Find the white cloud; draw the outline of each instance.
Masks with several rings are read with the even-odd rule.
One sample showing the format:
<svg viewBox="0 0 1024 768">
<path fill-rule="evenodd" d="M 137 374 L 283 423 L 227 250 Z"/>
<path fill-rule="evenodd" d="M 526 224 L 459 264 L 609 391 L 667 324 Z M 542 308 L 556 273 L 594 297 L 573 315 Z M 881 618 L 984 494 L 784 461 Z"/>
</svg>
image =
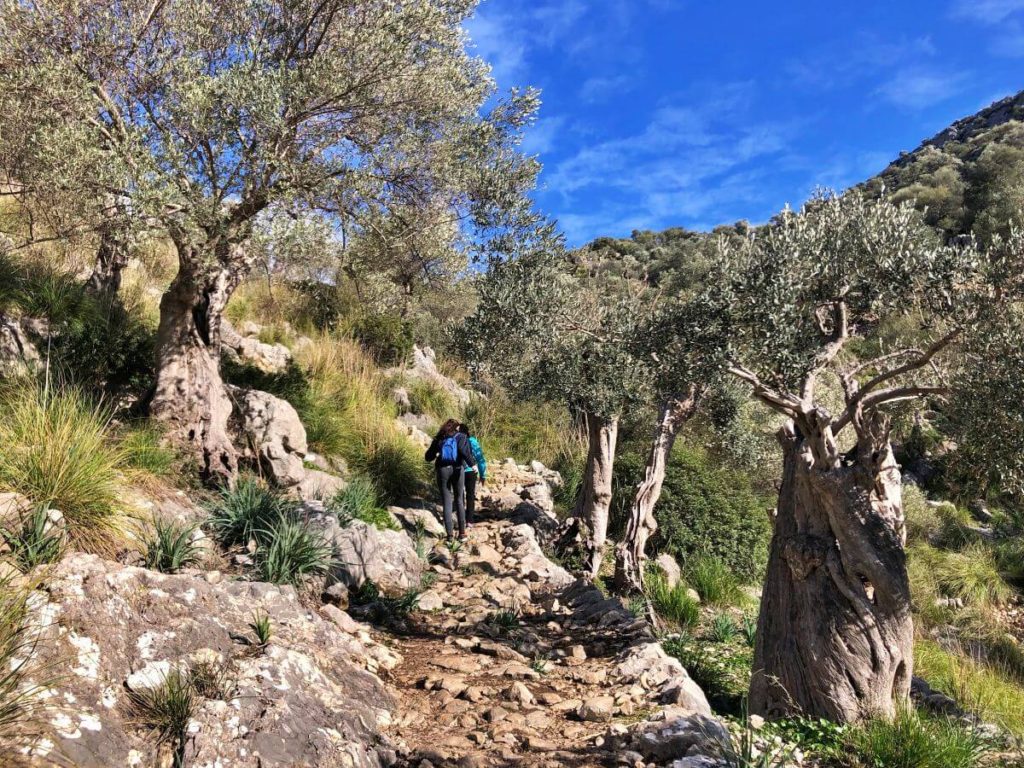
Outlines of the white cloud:
<svg viewBox="0 0 1024 768">
<path fill-rule="evenodd" d="M 600 233 L 627 235 L 632 229 L 663 226 L 665 221 L 696 226 L 698 222 L 727 222 L 735 219 L 748 202 L 768 208 L 772 201 L 765 200 L 766 171 L 752 167 L 752 161 L 786 155 L 796 125 L 781 123 L 752 123 L 744 117 L 755 86 L 751 83 L 740 83 L 719 88 L 710 99 L 666 104 L 654 112 L 645 126 L 634 134 L 589 145 L 552 167 L 545 184 L 558 201 L 550 203 L 571 242 L 581 242 Z M 599 190 L 606 201 L 598 210 L 580 211 L 576 201 L 589 197 L 588 190 Z"/>
<path fill-rule="evenodd" d="M 632 79 L 625 75 L 608 77 L 592 77 L 586 80 L 580 88 L 580 97 L 584 102 L 593 103 L 604 101 L 613 95 L 627 89 Z"/>
<path fill-rule="evenodd" d="M 877 75 L 900 65 L 917 64 L 936 55 L 937 50 L 931 38 L 927 36 L 910 39 L 884 39 L 873 33 L 859 33 L 847 39 L 836 40 L 809 52 L 804 58 L 791 61 L 784 67 L 795 85 L 828 90 L 849 86 L 860 80 Z"/>
<path fill-rule="evenodd" d="M 565 128 L 566 120 L 564 116 L 553 116 L 549 117 L 541 117 L 535 124 L 525 131 L 522 148 L 525 153 L 531 155 L 543 155 L 549 152 L 555 147 L 559 136 Z"/>
<path fill-rule="evenodd" d="M 899 71 L 876 90 L 876 94 L 897 107 L 904 109 L 923 109 L 945 101 L 963 90 L 968 73 L 944 73 L 911 68 Z"/>
<path fill-rule="evenodd" d="M 1024 11 L 1024 0 L 955 0 L 951 9 L 951 15 L 955 18 L 962 18 L 984 24 L 999 24 L 1015 14 Z"/>
</svg>

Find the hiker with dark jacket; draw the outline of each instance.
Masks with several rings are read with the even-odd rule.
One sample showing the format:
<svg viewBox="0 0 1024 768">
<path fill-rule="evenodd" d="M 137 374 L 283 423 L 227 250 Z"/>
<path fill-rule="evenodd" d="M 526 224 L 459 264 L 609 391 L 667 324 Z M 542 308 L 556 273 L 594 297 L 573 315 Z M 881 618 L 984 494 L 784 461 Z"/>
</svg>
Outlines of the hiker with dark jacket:
<svg viewBox="0 0 1024 768">
<path fill-rule="evenodd" d="M 455 419 L 449 419 L 442 426 L 424 455 L 427 462 L 434 461 L 436 478 L 444 512 L 444 521 L 448 540 L 453 539 L 453 508 L 457 513 L 458 519 L 459 539 L 466 538 L 466 517 L 464 467 L 476 465 L 476 461 L 466 436 L 458 431 L 459 424 Z"/>
<path fill-rule="evenodd" d="M 475 467 L 466 467 L 464 473 L 466 504 L 466 513 L 467 525 L 471 526 L 474 521 L 476 502 L 476 492 L 477 480 L 482 485 L 486 484 L 487 463 L 479 442 L 473 435 L 468 425 L 462 422 L 459 426 L 459 432 L 465 435 L 475 459 Z"/>
</svg>

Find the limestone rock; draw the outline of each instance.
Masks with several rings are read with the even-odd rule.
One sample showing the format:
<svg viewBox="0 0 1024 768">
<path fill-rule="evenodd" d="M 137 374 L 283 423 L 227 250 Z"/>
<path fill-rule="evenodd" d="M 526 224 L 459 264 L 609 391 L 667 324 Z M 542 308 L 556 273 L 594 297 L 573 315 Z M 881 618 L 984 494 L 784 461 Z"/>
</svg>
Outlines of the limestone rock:
<svg viewBox="0 0 1024 768">
<path fill-rule="evenodd" d="M 302 479 L 293 489 L 294 494 L 299 498 L 304 500 L 311 499 L 329 499 L 345 488 L 347 484 L 344 479 L 336 475 L 321 470 L 304 467 Z"/>
<path fill-rule="evenodd" d="M 62 671 L 51 685 L 39 748 L 28 764 L 53 765 L 47 755 L 61 756 L 60 764 L 91 768 L 160 764 L 159 749 L 148 732 L 131 724 L 125 685 L 134 691 L 160 684 L 170 669 L 205 660 L 229 660 L 236 693 L 230 702 L 203 700 L 191 718 L 185 765 L 241 765 L 376 768 L 389 764 L 393 751 L 381 736 L 396 703 L 370 669 L 378 667 L 376 643 L 344 632 L 335 623 L 305 609 L 293 588 L 233 580 L 212 584 L 199 575 L 168 575 L 102 560 L 94 555 L 70 554 L 50 571 L 46 591 L 36 591 L 29 616 L 40 633 L 40 661 Z M 249 634 L 253 611 L 266 611 L 274 632 L 270 644 L 258 654 L 231 638 Z"/>
<path fill-rule="evenodd" d="M 306 471 L 303 464 L 303 458 L 307 450 L 306 432 L 295 409 L 287 402 L 266 392 L 229 387 L 234 402 L 247 452 L 255 458 L 277 484 L 284 486 L 298 485 L 304 479 Z"/>
<path fill-rule="evenodd" d="M 228 356 L 249 364 L 267 373 L 279 373 L 285 371 L 292 359 L 291 351 L 283 344 L 266 344 L 255 338 L 262 329 L 257 324 L 246 322 L 241 326 L 243 333 L 236 331 L 227 319 L 222 319 L 221 330 L 221 348 Z"/>
<path fill-rule="evenodd" d="M 26 331 L 26 322 L 11 318 L 0 313 L 0 377 L 24 375 L 36 369 L 40 362 L 40 356 L 35 346 Z"/>
<path fill-rule="evenodd" d="M 660 643 L 651 642 L 628 648 L 617 660 L 613 675 L 623 684 L 639 683 L 643 688 L 653 691 L 690 712 L 710 717 L 712 712 L 704 692 L 689 675 L 679 661 L 665 652 Z"/>
<path fill-rule="evenodd" d="M 425 534 L 437 538 L 443 538 L 445 534 L 444 526 L 433 513 L 426 509 L 406 508 L 393 506 L 388 508 L 389 512 L 393 515 L 410 535 L 415 535 L 418 530 L 422 530 Z"/>
<path fill-rule="evenodd" d="M 417 554 L 409 537 L 403 532 L 379 529 L 360 520 L 354 520 L 344 527 L 339 524 L 337 518 L 325 512 L 312 511 L 307 516 L 308 525 L 320 531 L 334 551 L 335 563 L 329 576 L 329 581 L 341 583 L 353 590 L 372 580 L 385 594 L 396 595 L 418 585 L 425 566 L 424 562 Z"/>
<path fill-rule="evenodd" d="M 679 584 L 681 577 L 681 571 L 679 566 L 674 557 L 666 553 L 662 553 L 654 560 L 654 564 L 656 571 L 665 581 L 669 588 L 673 588 Z"/>
<path fill-rule="evenodd" d="M 583 700 L 576 713 L 581 720 L 593 722 L 605 722 L 610 721 L 614 713 L 615 703 L 613 696 L 598 696 Z"/>
</svg>

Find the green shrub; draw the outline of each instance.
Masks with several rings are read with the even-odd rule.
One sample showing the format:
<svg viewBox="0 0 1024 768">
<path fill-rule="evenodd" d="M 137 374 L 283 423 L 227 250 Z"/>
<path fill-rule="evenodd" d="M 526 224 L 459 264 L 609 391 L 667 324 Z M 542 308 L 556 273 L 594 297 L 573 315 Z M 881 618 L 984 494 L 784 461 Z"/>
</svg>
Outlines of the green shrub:
<svg viewBox="0 0 1024 768">
<path fill-rule="evenodd" d="M 141 421 L 130 424 L 120 437 L 119 446 L 123 453 L 126 466 L 152 476 L 161 478 L 173 476 L 181 465 L 182 460 L 175 449 L 164 443 L 164 431 L 158 424 Z"/>
<path fill-rule="evenodd" d="M 356 321 L 352 328 L 353 335 L 367 350 L 379 364 L 387 366 L 398 366 L 405 363 L 412 351 L 413 339 L 411 326 L 396 315 L 390 314 L 367 315 Z"/>
<path fill-rule="evenodd" d="M 272 623 L 269 615 L 264 611 L 258 611 L 253 614 L 249 627 L 253 632 L 256 639 L 257 647 L 264 648 L 269 643 L 273 633 Z"/>
<path fill-rule="evenodd" d="M 22 571 L 28 571 L 40 565 L 53 563 L 60 559 L 64 550 L 64 537 L 56 530 L 49 530 L 50 524 L 47 506 L 37 504 L 20 522 L 20 526 L 15 528 L 0 528 L 0 536 L 10 551 L 9 556 Z"/>
<path fill-rule="evenodd" d="M 176 573 L 182 568 L 196 563 L 200 558 L 200 551 L 193 542 L 193 535 L 199 524 L 179 523 L 172 521 L 155 518 L 152 524 L 152 529 L 146 541 L 146 552 L 145 557 L 146 567 L 166 573 Z"/>
<path fill-rule="evenodd" d="M 652 575 L 645 578 L 645 590 L 657 614 L 664 619 L 682 628 L 692 628 L 699 622 L 700 612 L 699 604 L 688 595 L 685 585 L 679 584 L 672 588 L 668 586 L 666 581 L 662 577 Z"/>
<path fill-rule="evenodd" d="M 332 549 L 318 532 L 309 529 L 302 521 L 284 518 L 278 521 L 270 528 L 260 535 L 262 542 L 256 552 L 256 569 L 261 580 L 277 584 L 299 585 L 306 576 L 327 574 L 333 559 Z"/>
<path fill-rule="evenodd" d="M 655 551 L 670 553 L 682 563 L 695 556 L 714 557 L 745 582 L 757 582 L 763 577 L 771 528 L 767 512 L 773 505 L 773 501 L 756 495 L 744 473 L 723 469 L 715 465 L 704 450 L 679 445 L 673 452 L 666 474 L 662 495 L 654 513 L 660 527 L 651 542 Z M 627 517 L 637 481 L 643 474 L 645 459 L 642 453 L 627 451 L 616 461 L 612 519 L 612 530 L 621 529 Z"/>
<path fill-rule="evenodd" d="M 852 768 L 975 768 L 989 750 L 985 742 L 976 732 L 952 720 L 926 718 L 909 709 L 903 709 L 892 721 L 876 720 L 850 731 L 847 738 L 848 752 L 846 764 Z"/>
<path fill-rule="evenodd" d="M 664 641 L 663 646 L 666 652 L 679 660 L 696 683 L 703 689 L 715 711 L 724 714 L 739 715 L 743 713 L 745 700 L 749 687 L 752 662 L 752 654 L 749 648 L 728 644 L 715 644 L 685 636 L 680 636 Z"/>
<path fill-rule="evenodd" d="M 848 736 L 851 726 L 843 724 L 839 724 L 823 718 L 818 719 L 804 718 L 790 718 L 765 724 L 764 735 L 778 735 L 786 742 L 796 744 L 805 755 L 819 760 L 828 766 L 838 765 L 846 758 Z"/>
<path fill-rule="evenodd" d="M 726 614 L 717 614 L 712 621 L 708 633 L 710 638 L 717 643 L 730 643 L 737 635 L 739 630 L 732 618 Z"/>
<path fill-rule="evenodd" d="M 188 724 L 201 705 L 188 673 L 173 667 L 156 687 L 128 692 L 129 713 L 132 720 L 139 725 L 155 732 L 159 743 L 167 743 L 171 745 L 175 768 L 184 768 L 184 756 L 187 739 Z"/>
<path fill-rule="evenodd" d="M 250 540 L 264 541 L 268 531 L 284 518 L 288 507 L 288 501 L 256 477 L 242 475 L 233 488 L 223 488 L 211 506 L 209 524 L 217 538 L 224 547 L 246 546 Z"/>
<path fill-rule="evenodd" d="M 734 605 L 742 600 L 743 595 L 735 576 L 723 562 L 714 557 L 695 557 L 686 563 L 684 575 L 687 584 L 697 592 L 703 602 L 714 605 Z"/>
<path fill-rule="evenodd" d="M 957 507 L 951 503 L 946 502 L 935 508 L 940 522 L 940 528 L 935 542 L 944 548 L 959 549 L 978 540 L 978 534 L 972 530 L 973 522 L 968 511 Z"/>
<path fill-rule="evenodd" d="M 383 441 L 379 441 L 367 446 L 366 452 L 362 461 L 353 465 L 372 478 L 386 503 L 399 503 L 413 497 L 423 489 L 426 465 L 420 452 L 408 439 L 395 433 Z"/>
<path fill-rule="evenodd" d="M 0 410 L 5 411 L 0 426 L 0 489 L 21 493 L 37 505 L 60 510 L 64 516 L 68 537 L 73 544 L 92 551 L 109 552 L 113 545 L 112 533 L 119 531 L 124 453 L 111 438 L 107 415 L 75 388 L 49 389 L 30 384 L 15 384 L 0 388 Z"/>
<path fill-rule="evenodd" d="M 567 409 L 552 403 L 528 401 L 513 401 L 502 390 L 494 390 L 487 398 L 473 397 L 463 411 L 463 420 L 470 424 L 488 458 L 497 461 L 511 457 L 522 463 L 537 460 L 567 475 L 566 468 L 584 453 L 584 445 L 578 428 L 574 425 Z"/>
</svg>

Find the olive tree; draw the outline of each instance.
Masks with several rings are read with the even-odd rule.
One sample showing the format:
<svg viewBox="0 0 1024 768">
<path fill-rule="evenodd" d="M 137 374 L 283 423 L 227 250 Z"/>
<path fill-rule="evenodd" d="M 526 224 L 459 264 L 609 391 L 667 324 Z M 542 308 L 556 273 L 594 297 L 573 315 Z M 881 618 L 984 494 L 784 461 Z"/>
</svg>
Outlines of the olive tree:
<svg viewBox="0 0 1024 768">
<path fill-rule="evenodd" d="M 646 359 L 653 383 L 657 413 L 643 478 L 638 483 L 630 508 L 623 537 L 616 549 L 615 586 L 622 591 L 643 591 L 646 544 L 658 529 L 654 509 L 660 497 L 673 447 L 680 430 L 692 418 L 723 372 L 727 348 L 727 314 L 716 291 L 711 287 L 696 295 L 672 302 L 655 311 L 648 326 L 639 333 L 639 353 Z"/>
<path fill-rule="evenodd" d="M 490 240 L 505 218 L 523 212 L 523 191 L 532 185 L 537 167 L 516 151 L 520 128 L 531 118 L 537 103 L 534 92 L 518 93 L 484 111 L 494 87 L 485 63 L 468 55 L 463 25 L 476 0 L 420 0 L 401 4 L 383 0 L 150 0 L 56 0 L 45 4 L 0 0 L 0 91 L 16 95 L 23 108 L 59 117 L 64 129 L 47 138 L 46 150 L 72 169 L 91 164 L 108 169 L 95 179 L 80 171 L 67 175 L 77 194 L 113 200 L 166 235 L 177 250 L 179 271 L 160 302 L 155 385 L 149 409 L 195 449 L 207 478 L 233 478 L 237 457 L 226 430 L 231 407 L 218 367 L 221 315 L 255 256 L 248 243 L 262 215 L 279 208 L 298 214 L 311 211 L 330 217 L 339 231 L 362 232 L 399 211 L 412 228 L 421 209 L 450 234 L 452 248 L 467 251 Z"/>
<path fill-rule="evenodd" d="M 801 715 L 848 722 L 874 716 L 891 716 L 910 690 L 913 636 L 899 470 L 891 446 L 889 408 L 898 403 L 943 395 L 949 390 L 940 363 L 963 332 L 956 318 L 958 290 L 974 267 L 973 249 L 941 246 L 911 207 L 865 200 L 853 194 L 815 198 L 798 213 L 787 211 L 740 245 L 723 243 L 723 279 L 731 293 L 737 350 L 729 371 L 750 386 L 753 396 L 788 420 L 778 435 L 784 465 L 759 619 L 749 703 L 751 712 L 770 717 Z M 882 315 L 896 312 L 914 318 L 920 330 L 906 344 L 880 350 L 865 341 Z"/>
<path fill-rule="evenodd" d="M 465 322 L 465 355 L 475 371 L 494 375 L 521 397 L 542 397 L 563 402 L 583 421 L 588 447 L 582 484 L 573 515 L 582 530 L 588 572 L 595 578 L 602 563 L 606 541 L 616 447 L 621 416 L 634 403 L 644 401 L 651 377 L 646 363 L 636 350 L 648 308 L 639 292 L 606 290 L 608 285 L 581 275 L 561 244 L 550 232 L 519 258 L 493 264 L 479 286 L 479 303 L 475 314 Z"/>
</svg>

